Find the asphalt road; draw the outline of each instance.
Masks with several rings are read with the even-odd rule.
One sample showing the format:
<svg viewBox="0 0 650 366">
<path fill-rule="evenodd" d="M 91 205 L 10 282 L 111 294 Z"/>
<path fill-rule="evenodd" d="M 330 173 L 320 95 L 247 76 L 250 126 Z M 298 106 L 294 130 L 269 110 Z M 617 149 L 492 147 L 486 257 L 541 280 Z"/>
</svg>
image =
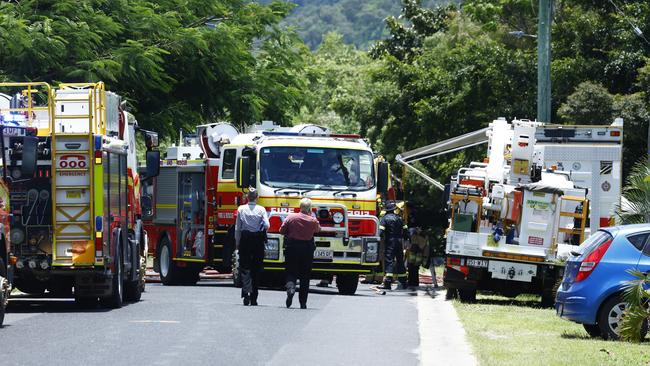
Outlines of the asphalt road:
<svg viewBox="0 0 650 366">
<path fill-rule="evenodd" d="M 419 363 L 420 334 L 418 328 L 418 311 L 415 293 L 393 291 L 382 297 L 361 283 L 356 296 L 337 296 L 335 288 L 321 289 L 311 288 L 307 310 L 297 308 L 297 293 L 291 310 L 284 307 L 285 293 L 281 291 L 262 290 L 257 307 L 243 307 L 238 291 L 226 281 L 202 281 L 194 287 L 170 287 L 149 283 L 141 301 L 116 310 L 79 309 L 71 299 L 32 298 L 21 296 L 12 299 L 4 326 L 0 331 L 0 365 L 266 365 L 415 365 Z"/>
</svg>

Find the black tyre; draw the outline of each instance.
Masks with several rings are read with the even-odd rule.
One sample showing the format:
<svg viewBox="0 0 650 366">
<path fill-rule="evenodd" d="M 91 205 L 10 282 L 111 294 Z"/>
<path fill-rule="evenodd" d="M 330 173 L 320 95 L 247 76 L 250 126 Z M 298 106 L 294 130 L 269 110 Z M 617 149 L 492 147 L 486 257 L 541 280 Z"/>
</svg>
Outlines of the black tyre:
<svg viewBox="0 0 650 366">
<path fill-rule="evenodd" d="M 446 301 L 447 300 L 453 300 L 458 298 L 458 290 L 455 288 L 447 288 L 445 296 Z"/>
<path fill-rule="evenodd" d="M 141 278 L 144 274 L 141 269 L 141 258 L 139 249 L 137 249 L 132 264 L 133 271 L 138 271 L 138 275 L 137 275 L 135 280 L 127 281 L 124 286 L 124 296 L 123 300 L 130 302 L 136 302 L 140 301 L 142 294 Z"/>
<path fill-rule="evenodd" d="M 468 288 L 466 289 L 459 289 L 458 291 L 458 295 L 461 302 L 466 303 L 472 303 L 476 301 L 476 289 Z"/>
<path fill-rule="evenodd" d="M 168 238 L 164 237 L 161 241 L 158 253 L 159 263 L 160 261 L 160 276 L 161 282 L 165 285 L 176 285 L 180 284 L 182 274 L 179 268 L 175 264 L 172 259 L 173 255 L 171 244 Z"/>
<path fill-rule="evenodd" d="M 616 340 L 620 338 L 619 330 L 621 318 L 625 310 L 626 304 L 619 295 L 615 295 L 604 302 L 599 311 L 597 318 L 600 331 L 602 337 L 607 340 Z M 643 339 L 647 333 L 648 329 L 648 323 L 646 319 L 641 328 L 641 339 Z"/>
<path fill-rule="evenodd" d="M 0 327 L 2 327 L 6 310 L 7 302 L 8 298 L 5 298 L 9 296 L 9 290 L 5 294 L 4 290 L 3 285 L 9 286 L 9 281 L 7 273 L 7 268 L 2 258 L 0 258 L 0 290 L 3 293 L 0 293 Z"/>
<path fill-rule="evenodd" d="M 115 257 L 116 258 L 115 267 L 115 271 L 111 280 L 111 293 L 107 298 L 102 299 L 102 303 L 106 306 L 114 309 L 121 308 L 123 304 L 124 294 L 124 283 L 123 272 L 124 268 L 123 263 L 124 261 L 122 251 L 122 245 L 118 244 Z"/>
<path fill-rule="evenodd" d="M 359 274 L 353 273 L 355 274 L 336 274 L 336 282 L 339 294 L 344 295 L 354 295 L 357 289 L 359 281 Z"/>
<path fill-rule="evenodd" d="M 546 289 L 542 292 L 541 301 L 541 307 L 554 307 L 556 298 L 557 292 L 561 284 L 562 277 L 558 277 L 553 284 L 552 288 Z"/>
<path fill-rule="evenodd" d="M 601 337 L 601 332 L 600 327 L 596 324 L 583 324 L 583 327 L 590 337 L 595 338 Z"/>
</svg>

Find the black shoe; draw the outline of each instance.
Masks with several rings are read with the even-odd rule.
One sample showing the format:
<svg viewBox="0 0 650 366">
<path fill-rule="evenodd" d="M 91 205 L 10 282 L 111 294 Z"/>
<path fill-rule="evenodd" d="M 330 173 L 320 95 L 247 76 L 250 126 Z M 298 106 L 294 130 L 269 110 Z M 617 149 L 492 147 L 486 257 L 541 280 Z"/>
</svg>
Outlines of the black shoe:
<svg viewBox="0 0 650 366">
<path fill-rule="evenodd" d="M 291 307 L 292 303 L 292 299 L 294 295 L 295 291 L 291 289 L 288 289 L 287 292 L 286 307 L 289 308 Z"/>
<path fill-rule="evenodd" d="M 258 303 L 256 299 L 254 300 L 251 299 L 251 301 L 250 305 L 253 306 L 258 306 Z"/>
<path fill-rule="evenodd" d="M 377 287 L 378 289 L 387 290 L 391 290 L 391 283 L 389 282 L 385 282 L 383 283 Z"/>
<path fill-rule="evenodd" d="M 307 309 L 307 305 L 303 303 L 301 303 L 300 306 L 301 309 Z"/>
<path fill-rule="evenodd" d="M 247 294 L 245 294 L 243 298 L 243 302 L 244 306 L 248 306 L 250 303 L 250 296 Z"/>
</svg>

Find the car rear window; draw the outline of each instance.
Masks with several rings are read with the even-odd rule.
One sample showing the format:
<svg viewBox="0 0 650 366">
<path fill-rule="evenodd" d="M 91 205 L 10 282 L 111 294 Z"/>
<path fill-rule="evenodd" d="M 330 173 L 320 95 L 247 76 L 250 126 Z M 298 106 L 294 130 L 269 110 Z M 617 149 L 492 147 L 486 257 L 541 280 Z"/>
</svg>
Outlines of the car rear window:
<svg viewBox="0 0 650 366">
<path fill-rule="evenodd" d="M 643 248 L 648 237 L 649 233 L 639 233 L 641 234 L 636 234 L 627 236 L 628 241 L 633 245 L 640 251 L 644 249 Z"/>
<path fill-rule="evenodd" d="M 590 254 L 593 250 L 597 248 L 602 244 L 609 240 L 613 239 L 611 235 L 608 232 L 600 230 L 593 234 L 578 247 L 577 252 L 582 255 L 586 255 Z"/>
</svg>

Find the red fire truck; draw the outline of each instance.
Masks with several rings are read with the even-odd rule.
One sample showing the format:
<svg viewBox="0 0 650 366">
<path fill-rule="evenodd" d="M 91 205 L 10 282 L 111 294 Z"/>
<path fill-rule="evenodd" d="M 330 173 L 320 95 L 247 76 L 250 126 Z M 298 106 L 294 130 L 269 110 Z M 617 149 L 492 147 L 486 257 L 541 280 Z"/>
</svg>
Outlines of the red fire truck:
<svg viewBox="0 0 650 366">
<path fill-rule="evenodd" d="M 274 273 L 281 274 L 284 267 L 283 239 L 279 233 L 281 222 L 289 213 L 297 211 L 301 197 L 309 197 L 314 203 L 314 212 L 324 229 L 315 239 L 316 247 L 313 272 L 315 278 L 336 275 L 339 293 L 352 294 L 356 291 L 359 274 L 371 272 L 379 263 L 380 244 L 377 213 L 378 193 L 386 193 L 388 186 L 388 163 L 378 161 L 368 144 L 357 135 L 333 134 L 320 126 L 306 125 L 284 128 L 266 121 L 241 134 L 231 125 L 223 123 L 199 126 L 196 135 L 185 139 L 177 146 L 170 147 L 161 163 L 160 176 L 143 186 L 143 222 L 150 235 L 150 254 L 154 256 L 154 266 L 164 284 L 194 284 L 200 273 L 207 265 L 226 273 L 235 268 L 235 280 L 237 275 L 234 251 L 234 225 L 237 206 L 245 202 L 247 187 L 255 187 L 260 194 L 259 203 L 268 209 L 271 224 L 266 245 L 264 266 L 268 279 Z"/>
</svg>

